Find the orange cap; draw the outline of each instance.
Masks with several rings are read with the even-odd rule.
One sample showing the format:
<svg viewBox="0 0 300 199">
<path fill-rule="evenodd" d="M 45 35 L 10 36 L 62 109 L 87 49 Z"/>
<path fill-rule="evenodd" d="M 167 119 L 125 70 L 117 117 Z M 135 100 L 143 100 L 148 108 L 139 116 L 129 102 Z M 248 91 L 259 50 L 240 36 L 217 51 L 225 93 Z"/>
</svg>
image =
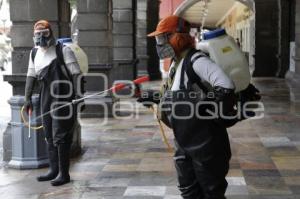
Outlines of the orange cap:
<svg viewBox="0 0 300 199">
<path fill-rule="evenodd" d="M 34 30 L 40 30 L 47 29 L 51 29 L 51 26 L 49 22 L 45 20 L 40 20 L 36 22 L 34 26 Z"/>
<path fill-rule="evenodd" d="M 156 31 L 152 32 L 153 33 L 148 34 L 148 37 L 152 37 L 165 33 L 177 33 L 175 32 L 188 33 L 190 30 L 190 24 L 185 20 L 184 19 L 174 15 L 170 15 L 172 16 L 169 16 L 160 21 L 158 25 L 157 26 Z M 180 24 L 181 23 L 183 24 Z"/>
</svg>

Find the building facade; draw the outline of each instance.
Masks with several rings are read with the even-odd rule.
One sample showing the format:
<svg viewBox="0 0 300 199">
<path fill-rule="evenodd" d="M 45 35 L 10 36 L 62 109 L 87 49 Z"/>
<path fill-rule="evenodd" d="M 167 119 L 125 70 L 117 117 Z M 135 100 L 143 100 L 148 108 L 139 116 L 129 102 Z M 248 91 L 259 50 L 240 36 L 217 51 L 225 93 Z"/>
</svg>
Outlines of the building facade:
<svg viewBox="0 0 300 199">
<path fill-rule="evenodd" d="M 155 0 L 77 0 L 78 17 L 77 22 L 78 42 L 88 55 L 90 72 L 87 78 L 87 91 L 91 93 L 105 89 L 104 82 L 96 74 L 105 74 L 108 81 L 108 86 L 112 85 L 115 80 L 130 80 L 141 74 L 149 74 L 154 79 L 160 79 L 159 62 L 155 48 L 155 41 L 146 37 L 147 33 L 154 30 L 159 20 L 159 13 L 160 1 L 162 9 L 160 13 L 161 16 L 174 10 L 183 1 Z M 300 1 L 292 0 L 241 0 L 247 7 L 242 9 L 242 18 L 237 17 L 235 28 L 231 33 L 237 37 L 243 37 L 242 43 L 244 51 L 248 52 L 253 58 L 252 62 L 255 66 L 254 75 L 262 77 L 286 77 L 294 82 L 300 80 Z M 13 50 L 12 57 L 12 75 L 6 76 L 5 80 L 13 84 L 13 96 L 24 96 L 24 85 L 26 76 L 29 53 L 32 47 L 32 27 L 36 20 L 46 19 L 51 22 L 56 37 L 70 37 L 70 5 L 68 0 L 10 0 L 10 16 L 13 23 L 11 33 Z M 4 136 L 4 159 L 9 160 L 11 156 L 11 131 L 9 127 Z M 90 105 L 86 111 L 86 116 L 97 117 L 102 110 L 98 105 Z M 91 103 L 100 101 L 107 104 L 113 104 L 114 100 L 109 94 L 107 97 L 90 99 Z M 246 26 L 250 26 L 250 33 L 244 30 Z M 167 13 L 163 9 L 171 9 Z M 243 39 L 250 36 L 251 40 Z M 251 34 L 251 28 L 255 31 Z M 227 26 L 225 21 L 222 25 Z M 252 48 L 251 44 L 256 44 Z M 256 51 L 251 53 L 251 49 Z"/>
</svg>

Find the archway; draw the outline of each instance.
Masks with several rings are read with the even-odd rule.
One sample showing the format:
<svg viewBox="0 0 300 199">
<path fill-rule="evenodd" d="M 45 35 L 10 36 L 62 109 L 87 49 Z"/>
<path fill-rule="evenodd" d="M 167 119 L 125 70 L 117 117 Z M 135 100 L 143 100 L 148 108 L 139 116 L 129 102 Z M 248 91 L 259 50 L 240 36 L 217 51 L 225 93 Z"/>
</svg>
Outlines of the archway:
<svg viewBox="0 0 300 199">
<path fill-rule="evenodd" d="M 253 76 L 284 77 L 289 67 L 289 56 L 290 42 L 291 38 L 288 30 L 292 31 L 292 27 L 290 27 L 290 14 L 289 10 L 291 2 L 284 0 L 273 1 L 251 0 L 225 0 L 227 1 L 213 0 L 208 1 L 202 0 L 185 0 L 178 8 L 175 13 L 177 15 L 182 16 L 198 4 L 202 2 L 208 2 L 208 4 L 224 4 L 225 1 L 229 4 L 235 1 L 244 4 L 253 13 L 253 17 L 250 18 L 246 25 L 248 27 L 239 27 L 240 31 L 240 36 L 236 34 L 231 36 L 240 37 L 246 37 L 247 49 L 243 48 L 249 58 L 249 62 L 253 72 Z M 217 23 L 214 28 L 219 27 Z M 224 9 L 228 9 L 225 5 Z M 229 9 L 226 14 L 231 11 Z M 207 15 L 210 15 L 208 11 Z"/>
</svg>

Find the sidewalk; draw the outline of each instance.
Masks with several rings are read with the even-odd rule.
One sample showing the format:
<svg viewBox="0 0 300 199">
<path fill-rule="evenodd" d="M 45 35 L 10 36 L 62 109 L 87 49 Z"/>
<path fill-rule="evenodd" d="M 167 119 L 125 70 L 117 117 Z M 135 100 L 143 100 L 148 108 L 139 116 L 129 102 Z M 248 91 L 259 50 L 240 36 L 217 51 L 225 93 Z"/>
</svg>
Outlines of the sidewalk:
<svg viewBox="0 0 300 199">
<path fill-rule="evenodd" d="M 71 173 L 72 183 L 61 187 L 52 187 L 48 182 L 42 183 L 36 182 L 35 177 L 47 169 L 21 171 L 4 168 L 0 169 L 0 198 L 11 199 L 42 199 L 46 198 L 65 199 L 97 199 L 180 199 L 176 186 L 177 182 L 175 170 L 173 164 L 172 154 L 168 153 L 164 144 L 161 139 L 158 125 L 154 119 L 151 111 L 146 109 L 139 105 L 140 117 L 136 119 L 125 120 L 119 119 L 109 119 L 107 124 L 103 126 L 99 125 L 102 121 L 95 119 L 86 119 L 82 121 L 82 137 L 83 153 L 81 157 L 72 160 Z M 231 161 L 231 169 L 228 176 L 229 186 L 227 194 L 228 199 L 300 199 L 300 136 L 299 132 L 300 126 L 300 117 L 297 110 L 299 106 L 289 101 L 291 97 L 298 98 L 299 88 L 295 87 L 288 87 L 284 80 L 270 79 L 258 79 L 254 82 L 260 89 L 263 95 L 263 101 L 266 109 L 264 118 L 260 120 L 248 120 L 240 123 L 229 130 L 233 157 Z M 170 143 L 174 137 L 169 129 L 167 133 Z M 149 87 L 154 88 L 152 83 Z M 154 87 L 159 87 L 156 83 Z M 131 98 L 129 101 L 134 102 Z"/>
</svg>

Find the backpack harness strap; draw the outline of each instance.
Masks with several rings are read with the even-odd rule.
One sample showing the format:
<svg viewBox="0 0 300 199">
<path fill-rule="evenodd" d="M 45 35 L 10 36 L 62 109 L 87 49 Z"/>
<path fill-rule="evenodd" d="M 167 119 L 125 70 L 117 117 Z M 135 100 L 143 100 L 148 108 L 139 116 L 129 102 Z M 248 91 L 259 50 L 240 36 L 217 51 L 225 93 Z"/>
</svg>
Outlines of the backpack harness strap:
<svg viewBox="0 0 300 199">
<path fill-rule="evenodd" d="M 34 64 L 34 60 L 36 56 L 38 48 L 34 47 L 33 49 L 32 47 L 31 54 L 31 59 Z"/>
<path fill-rule="evenodd" d="M 60 66 L 62 66 L 62 69 L 66 76 L 71 80 L 72 80 L 72 76 L 67 68 L 64 60 L 63 49 L 63 44 L 62 44 L 58 42 L 56 46 L 55 45 L 56 51 L 57 59 Z M 38 48 L 34 47 L 35 48 L 32 48 L 31 53 L 31 57 L 33 64 L 38 50 Z"/>
<path fill-rule="evenodd" d="M 194 70 L 193 65 L 199 58 L 207 56 L 205 54 L 200 51 L 195 49 L 191 49 L 188 53 L 184 60 L 181 73 L 180 88 L 181 89 L 185 89 L 184 80 L 184 73 L 185 71 L 189 79 L 187 85 L 188 89 L 190 89 L 194 83 L 197 84 L 200 89 L 203 90 L 204 93 L 208 93 L 208 89 L 206 87 L 202 82 L 201 78 L 198 76 Z M 195 53 L 201 53 L 195 57 L 192 59 Z"/>
</svg>

